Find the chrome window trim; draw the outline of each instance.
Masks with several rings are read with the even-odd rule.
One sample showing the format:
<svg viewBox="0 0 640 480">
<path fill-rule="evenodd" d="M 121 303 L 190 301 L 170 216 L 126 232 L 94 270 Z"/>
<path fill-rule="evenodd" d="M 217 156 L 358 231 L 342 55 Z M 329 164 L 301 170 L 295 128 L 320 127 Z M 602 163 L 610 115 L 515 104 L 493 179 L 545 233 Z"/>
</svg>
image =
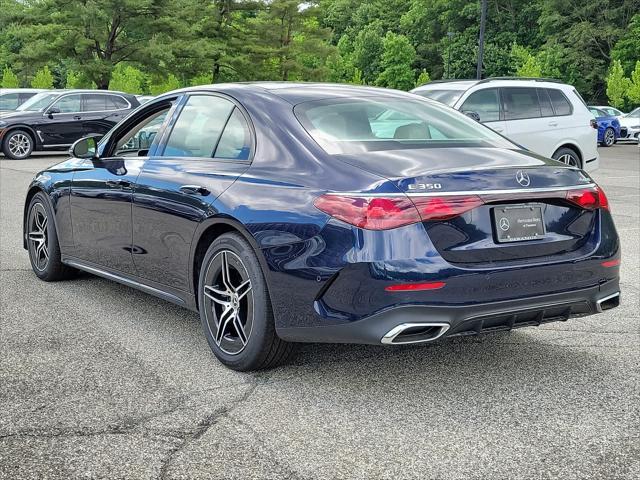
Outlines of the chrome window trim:
<svg viewBox="0 0 640 480">
<path fill-rule="evenodd" d="M 73 95 L 94 94 L 109 96 L 114 96 L 119 97 L 127 103 L 128 107 L 119 109 L 106 110 L 90 111 L 63 112 L 52 114 L 53 115 L 76 115 L 80 114 L 103 113 L 123 111 L 131 109 L 132 107 L 131 103 L 123 96 L 120 94 L 108 92 L 101 92 L 97 91 L 95 92 L 72 92 L 60 95 L 53 100 L 53 102 L 48 105 L 43 112 L 43 117 L 48 117 L 47 110 L 64 97 Z M 83 101 L 82 96 L 80 100 L 82 106 Z"/>
</svg>

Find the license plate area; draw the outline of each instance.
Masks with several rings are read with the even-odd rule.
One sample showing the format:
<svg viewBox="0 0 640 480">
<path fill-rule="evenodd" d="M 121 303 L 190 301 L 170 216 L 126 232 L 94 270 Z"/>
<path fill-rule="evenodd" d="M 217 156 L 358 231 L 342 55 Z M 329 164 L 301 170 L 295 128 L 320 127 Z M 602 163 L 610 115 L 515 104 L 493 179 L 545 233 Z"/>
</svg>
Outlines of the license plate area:
<svg viewBox="0 0 640 480">
<path fill-rule="evenodd" d="M 545 228 L 542 205 L 537 204 L 521 204 L 517 205 L 509 205 L 499 206 L 492 208 L 494 232 L 495 239 L 499 243 L 517 242 L 535 240 L 543 238 L 545 234 Z"/>
</svg>

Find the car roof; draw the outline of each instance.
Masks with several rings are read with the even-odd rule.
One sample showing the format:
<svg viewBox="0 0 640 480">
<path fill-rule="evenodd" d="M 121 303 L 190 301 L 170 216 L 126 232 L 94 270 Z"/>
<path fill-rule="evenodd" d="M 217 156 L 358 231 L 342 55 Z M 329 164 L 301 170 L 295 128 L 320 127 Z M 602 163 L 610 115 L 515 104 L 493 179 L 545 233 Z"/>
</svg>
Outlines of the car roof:
<svg viewBox="0 0 640 480">
<path fill-rule="evenodd" d="M 432 90 L 467 90 L 477 85 L 484 84 L 493 84 L 501 86 L 509 86 L 513 87 L 524 86 L 533 86 L 559 88 L 574 88 L 555 79 L 546 78 L 528 77 L 490 77 L 482 80 L 438 80 L 427 83 L 412 90 L 412 92 Z"/>
<path fill-rule="evenodd" d="M 231 94 L 235 91 L 245 93 L 254 92 L 267 93 L 280 98 L 294 105 L 302 102 L 332 98 L 348 98 L 369 96 L 370 97 L 405 97 L 414 98 L 414 96 L 402 91 L 382 88 L 356 85 L 332 83 L 290 82 L 276 82 L 266 81 L 264 82 L 248 82 L 224 83 L 189 87 L 164 94 L 162 96 L 174 94 L 208 90 Z"/>
<path fill-rule="evenodd" d="M 0 94 L 13 93 L 28 92 L 33 92 L 38 93 L 48 91 L 47 89 L 27 88 L 4 88 L 0 89 Z"/>
</svg>

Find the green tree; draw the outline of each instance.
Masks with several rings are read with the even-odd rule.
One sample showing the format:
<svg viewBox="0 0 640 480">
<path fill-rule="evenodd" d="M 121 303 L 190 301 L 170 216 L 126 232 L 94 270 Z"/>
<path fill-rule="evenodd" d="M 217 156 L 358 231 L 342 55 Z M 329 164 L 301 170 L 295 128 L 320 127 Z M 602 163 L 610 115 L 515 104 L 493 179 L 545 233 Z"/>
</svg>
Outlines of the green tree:
<svg viewBox="0 0 640 480">
<path fill-rule="evenodd" d="M 634 68 L 635 64 L 640 58 L 640 13 L 636 13 L 632 18 L 622 36 L 617 42 L 611 52 L 611 58 L 620 60 L 625 71 L 630 71 Z"/>
<path fill-rule="evenodd" d="M 536 57 L 528 53 L 528 56 L 524 63 L 516 69 L 516 75 L 519 77 L 542 77 L 542 67 Z"/>
<path fill-rule="evenodd" d="M 189 80 L 189 85 L 192 86 L 207 85 L 212 83 L 211 73 L 201 73 L 191 78 L 190 82 Z"/>
<path fill-rule="evenodd" d="M 151 95 L 159 95 L 166 92 L 178 89 L 181 87 L 180 83 L 176 76 L 170 73 L 167 78 L 157 83 L 152 83 L 149 87 L 149 91 Z"/>
<path fill-rule="evenodd" d="M 72 89 L 81 88 L 81 81 L 82 81 L 80 73 L 72 70 L 69 70 L 66 75 L 65 88 Z"/>
<path fill-rule="evenodd" d="M 379 23 L 373 23 L 366 26 L 358 32 L 353 43 L 353 49 L 352 60 L 354 67 L 361 71 L 364 82 L 368 84 L 374 84 L 381 71 L 380 63 L 384 48 L 382 34 L 382 29 Z"/>
<path fill-rule="evenodd" d="M 415 50 L 406 36 L 393 33 L 388 31 L 384 38 L 382 59 L 380 63 L 382 71 L 378 76 L 376 80 L 376 85 L 398 89 L 408 90 L 414 87 L 415 81 L 415 74 L 411 67 L 412 64 L 415 59 Z"/>
<path fill-rule="evenodd" d="M 631 83 L 629 79 L 625 77 L 623 69 L 620 60 L 615 60 L 612 65 L 606 80 L 606 90 L 607 96 L 611 105 L 618 108 L 623 108 L 627 91 Z"/>
<path fill-rule="evenodd" d="M 633 107 L 640 105 L 640 60 L 637 60 L 635 66 L 635 67 L 631 75 L 631 80 L 628 86 L 627 96 Z"/>
<path fill-rule="evenodd" d="M 143 91 L 143 86 L 145 79 L 145 75 L 141 71 L 134 67 L 129 65 L 119 64 L 113 71 L 108 87 L 111 90 L 121 91 L 126 93 L 137 94 L 141 94 Z"/>
<path fill-rule="evenodd" d="M 46 64 L 42 69 L 38 70 L 31 83 L 32 88 L 53 89 L 53 76 Z"/>
<path fill-rule="evenodd" d="M 3 88 L 19 88 L 19 82 L 18 78 L 10 67 L 5 67 L 3 71 L 2 79 L 0 85 Z"/>
<path fill-rule="evenodd" d="M 415 87 L 418 87 L 426 84 L 430 82 L 432 80 L 431 79 L 428 72 L 424 68 L 418 76 L 415 83 Z"/>
<path fill-rule="evenodd" d="M 353 75 L 349 82 L 350 83 L 354 85 L 365 85 L 365 82 L 363 78 L 362 71 L 355 67 Z"/>
</svg>

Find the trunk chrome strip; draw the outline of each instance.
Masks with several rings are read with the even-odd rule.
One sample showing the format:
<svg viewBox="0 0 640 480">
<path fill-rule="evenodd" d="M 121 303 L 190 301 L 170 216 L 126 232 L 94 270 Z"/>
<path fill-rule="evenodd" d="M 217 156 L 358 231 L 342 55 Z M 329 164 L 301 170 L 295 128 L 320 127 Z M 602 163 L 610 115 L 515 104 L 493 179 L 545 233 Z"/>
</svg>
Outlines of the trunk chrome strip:
<svg viewBox="0 0 640 480">
<path fill-rule="evenodd" d="M 376 197 L 401 197 L 405 196 L 412 197 L 437 196 L 482 195 L 533 193 L 557 192 L 596 187 L 595 183 L 559 187 L 537 188 L 509 189 L 499 190 L 484 190 L 462 191 L 447 191 L 443 192 L 439 191 L 384 193 L 348 192 L 327 192 L 326 195 L 345 196 Z"/>
</svg>

